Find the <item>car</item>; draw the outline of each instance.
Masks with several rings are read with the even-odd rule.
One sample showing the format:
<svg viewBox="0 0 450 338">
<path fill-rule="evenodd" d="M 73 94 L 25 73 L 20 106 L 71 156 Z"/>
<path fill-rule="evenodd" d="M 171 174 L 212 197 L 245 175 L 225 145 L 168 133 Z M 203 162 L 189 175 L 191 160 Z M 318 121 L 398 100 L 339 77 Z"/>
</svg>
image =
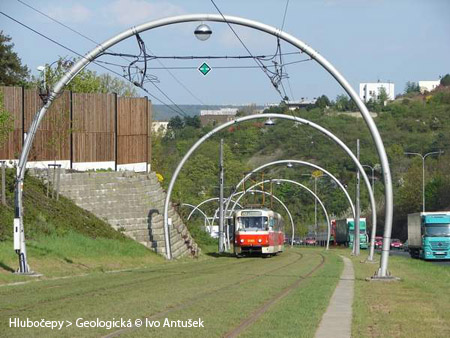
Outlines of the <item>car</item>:
<svg viewBox="0 0 450 338">
<path fill-rule="evenodd" d="M 403 247 L 403 243 L 398 239 L 392 239 L 390 245 L 391 249 L 402 249 Z"/>
<path fill-rule="evenodd" d="M 375 248 L 377 248 L 377 249 L 382 247 L 383 237 L 381 236 L 376 236 L 375 239 Z"/>
<path fill-rule="evenodd" d="M 316 239 L 314 238 L 306 238 L 305 243 L 307 245 L 316 245 Z"/>
</svg>

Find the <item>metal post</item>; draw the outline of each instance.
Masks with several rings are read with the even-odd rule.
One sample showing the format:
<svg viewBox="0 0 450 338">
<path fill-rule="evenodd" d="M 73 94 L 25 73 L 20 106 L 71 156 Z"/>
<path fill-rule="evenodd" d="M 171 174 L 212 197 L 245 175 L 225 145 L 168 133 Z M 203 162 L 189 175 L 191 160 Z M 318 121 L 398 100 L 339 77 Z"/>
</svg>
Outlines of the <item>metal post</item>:
<svg viewBox="0 0 450 338">
<path fill-rule="evenodd" d="M 425 178 L 425 157 L 422 157 L 422 200 L 423 212 L 425 212 Z"/>
<path fill-rule="evenodd" d="M 221 139 L 220 142 L 219 166 L 219 253 L 223 253 L 224 251 L 224 217 L 223 208 L 224 200 L 223 202 L 224 192 L 224 180 L 223 157 L 223 139 Z"/>
<path fill-rule="evenodd" d="M 360 254 L 360 175 L 359 170 L 357 170 L 356 183 L 356 201 L 355 206 L 356 210 L 355 212 L 356 216 L 354 222 L 354 235 L 353 248 L 353 252 L 355 256 L 359 256 Z M 357 139 L 357 153 L 356 155 L 359 162 L 360 154 L 360 141 L 361 140 Z"/>
<path fill-rule="evenodd" d="M 6 203 L 6 182 L 5 173 L 6 161 L 1 161 L 1 176 L 2 174 L 1 180 L 2 188 L 1 186 L 2 199 L 2 203 L 5 207 Z"/>
<path fill-rule="evenodd" d="M 377 226 L 376 222 L 372 222 L 372 227 L 370 243 L 369 254 L 367 261 L 372 262 L 374 261 L 375 240 Z M 369 165 L 362 165 L 363 167 L 367 167 L 371 169 L 372 173 L 371 182 L 372 180 L 372 191 L 374 195 L 374 174 L 375 168 Z M 375 212 L 373 209 L 371 213 Z"/>
<path fill-rule="evenodd" d="M 60 188 L 60 181 L 61 169 L 61 165 L 58 165 L 57 168 L 58 168 L 57 172 L 56 181 L 56 198 L 57 202 L 59 200 Z"/>
<path fill-rule="evenodd" d="M 318 228 L 317 219 L 317 200 L 315 200 L 314 210 L 315 218 L 315 238 L 317 238 L 317 226 Z M 317 177 L 314 177 L 314 192 L 317 196 Z"/>
</svg>

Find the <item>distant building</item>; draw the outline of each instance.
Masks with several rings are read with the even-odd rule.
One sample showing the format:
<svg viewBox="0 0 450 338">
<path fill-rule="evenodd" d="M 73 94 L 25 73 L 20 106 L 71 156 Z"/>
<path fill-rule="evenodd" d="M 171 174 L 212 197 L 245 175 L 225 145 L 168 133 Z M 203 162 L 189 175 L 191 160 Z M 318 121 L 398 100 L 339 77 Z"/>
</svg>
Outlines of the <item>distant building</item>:
<svg viewBox="0 0 450 338">
<path fill-rule="evenodd" d="M 152 123 L 152 132 L 157 133 L 163 135 L 165 135 L 167 132 L 169 122 L 165 121 L 155 121 L 153 122 Z"/>
<path fill-rule="evenodd" d="M 419 81 L 419 88 L 421 93 L 423 94 L 426 92 L 430 92 L 436 88 L 440 85 L 440 80 L 435 80 L 431 81 Z"/>
<path fill-rule="evenodd" d="M 220 108 L 222 109 L 212 110 L 201 110 L 200 113 L 200 118 L 202 126 L 211 125 L 216 125 L 224 123 L 230 121 L 234 119 L 238 111 L 238 108 Z"/>
<path fill-rule="evenodd" d="M 312 99 L 312 100 L 305 98 L 301 98 L 300 100 L 294 101 L 285 101 L 285 105 L 292 111 L 301 108 L 303 108 L 314 105 L 316 102 L 316 98 Z M 272 107 L 276 107 L 280 106 L 280 103 L 269 103 L 265 105 L 265 109 Z"/>
<path fill-rule="evenodd" d="M 286 105 L 288 106 L 289 110 L 293 110 L 291 111 L 298 109 L 303 108 L 314 105 L 316 103 L 316 99 L 315 98 L 311 100 L 303 98 L 300 99 L 302 100 L 294 101 L 286 101 Z"/>
<path fill-rule="evenodd" d="M 375 101 L 378 100 L 379 95 L 383 87 L 387 94 L 389 100 L 395 100 L 394 83 L 387 83 L 377 82 L 375 83 L 360 83 L 360 87 L 359 94 L 360 98 L 366 103 L 371 100 Z"/>
</svg>

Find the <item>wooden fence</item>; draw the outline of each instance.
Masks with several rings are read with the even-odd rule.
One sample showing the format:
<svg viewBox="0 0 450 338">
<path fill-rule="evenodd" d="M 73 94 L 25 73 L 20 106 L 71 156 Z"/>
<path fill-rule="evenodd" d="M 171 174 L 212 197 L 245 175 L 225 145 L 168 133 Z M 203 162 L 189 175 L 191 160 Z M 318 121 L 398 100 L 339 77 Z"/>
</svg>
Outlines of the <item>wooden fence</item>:
<svg viewBox="0 0 450 338">
<path fill-rule="evenodd" d="M 132 98 L 118 97 L 114 94 L 88 94 L 65 91 L 54 102 L 39 127 L 30 152 L 29 161 L 56 161 L 69 160 L 71 168 L 73 162 L 109 162 L 114 161 L 116 166 L 122 164 L 149 163 L 151 156 L 151 147 L 149 143 L 151 135 L 151 102 L 146 98 Z M 9 112 L 14 120 L 14 129 L 0 148 L 0 160 L 16 160 L 20 155 L 26 134 L 37 111 L 42 107 L 43 103 L 36 89 L 26 89 L 19 87 L 0 87 L 0 93 L 3 97 L 4 108 Z"/>
</svg>

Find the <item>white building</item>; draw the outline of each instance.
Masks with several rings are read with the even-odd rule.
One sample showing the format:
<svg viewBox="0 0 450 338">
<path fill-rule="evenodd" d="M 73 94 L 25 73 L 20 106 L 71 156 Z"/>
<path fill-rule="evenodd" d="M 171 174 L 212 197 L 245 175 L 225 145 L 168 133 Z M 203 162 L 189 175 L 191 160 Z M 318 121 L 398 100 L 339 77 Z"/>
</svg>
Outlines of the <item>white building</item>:
<svg viewBox="0 0 450 338">
<path fill-rule="evenodd" d="M 238 111 L 238 108 L 220 108 L 222 109 L 214 110 L 201 110 L 200 113 L 201 116 L 212 115 L 236 115 Z"/>
<path fill-rule="evenodd" d="M 389 100 L 395 100 L 394 83 L 387 83 L 377 82 L 375 83 L 360 83 L 360 87 L 359 94 L 360 98 L 366 103 L 370 100 L 377 100 L 379 95 L 383 87 L 386 92 Z"/>
<path fill-rule="evenodd" d="M 169 122 L 165 121 L 153 121 L 152 124 L 152 132 L 162 134 L 160 135 L 165 135 L 167 131 Z"/>
<path fill-rule="evenodd" d="M 426 91 L 429 92 L 430 92 L 440 85 L 440 80 L 431 81 L 419 81 L 419 85 L 420 93 L 424 94 Z"/>
</svg>

